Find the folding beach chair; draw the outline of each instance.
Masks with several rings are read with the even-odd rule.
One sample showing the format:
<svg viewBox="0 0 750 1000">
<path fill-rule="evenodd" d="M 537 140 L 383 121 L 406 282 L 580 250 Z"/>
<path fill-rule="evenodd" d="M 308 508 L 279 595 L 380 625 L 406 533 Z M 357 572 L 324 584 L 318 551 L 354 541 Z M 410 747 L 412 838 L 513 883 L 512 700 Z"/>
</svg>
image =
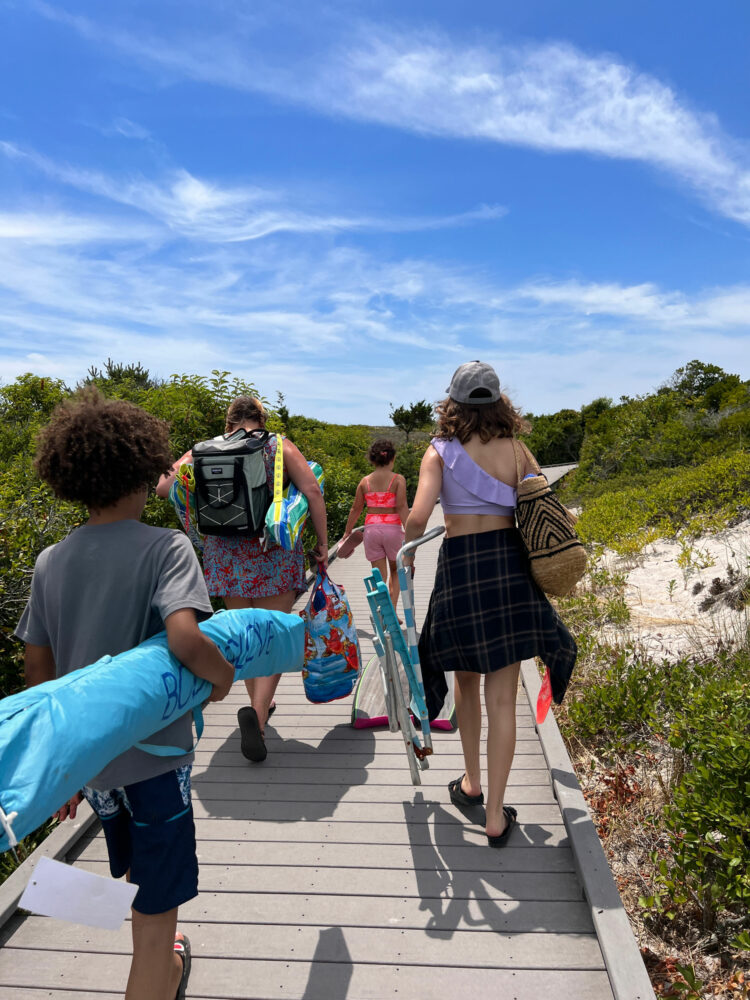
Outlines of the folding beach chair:
<svg viewBox="0 0 750 1000">
<path fill-rule="evenodd" d="M 399 624 L 388 589 L 377 568 L 364 580 L 374 629 L 374 645 L 379 659 L 390 731 L 402 731 L 413 785 L 421 784 L 420 770 L 429 767 L 428 757 L 433 753 L 430 725 L 418 655 L 411 572 L 404 566 L 403 557 L 412 550 L 444 532 L 444 526 L 437 526 L 420 538 L 404 545 L 397 555 L 397 568 L 404 609 L 406 636 Z M 399 659 L 408 685 L 408 703 L 405 696 L 398 665 Z M 415 723 L 418 719 L 420 729 L 418 733 Z"/>
</svg>

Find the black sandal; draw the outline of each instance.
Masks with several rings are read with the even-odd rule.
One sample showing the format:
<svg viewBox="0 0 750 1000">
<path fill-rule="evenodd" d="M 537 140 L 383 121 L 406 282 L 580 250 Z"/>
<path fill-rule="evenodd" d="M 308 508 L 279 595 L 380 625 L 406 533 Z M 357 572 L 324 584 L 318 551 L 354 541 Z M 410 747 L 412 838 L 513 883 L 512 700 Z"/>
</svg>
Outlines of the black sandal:
<svg viewBox="0 0 750 1000">
<path fill-rule="evenodd" d="M 245 706 L 238 710 L 237 718 L 241 736 L 241 751 L 244 757 L 253 762 L 261 762 L 267 758 L 267 750 L 256 711 L 250 706 Z"/>
<path fill-rule="evenodd" d="M 495 848 L 499 848 L 505 846 L 512 830 L 516 824 L 517 812 L 515 808 L 511 806 L 503 806 L 503 812 L 506 818 L 506 826 L 501 834 L 493 836 L 487 834 L 488 846 Z"/>
<path fill-rule="evenodd" d="M 481 805 L 484 803 L 484 796 L 482 792 L 474 796 L 469 795 L 462 790 L 462 782 L 465 775 L 463 775 L 458 778 L 450 782 L 448 786 L 451 801 L 454 805 L 466 807 Z"/>
<path fill-rule="evenodd" d="M 184 1000 L 191 968 L 191 948 L 189 938 L 180 931 L 181 939 L 175 938 L 174 945 L 174 951 L 181 959 L 183 966 L 182 973 L 175 1000 Z"/>
</svg>

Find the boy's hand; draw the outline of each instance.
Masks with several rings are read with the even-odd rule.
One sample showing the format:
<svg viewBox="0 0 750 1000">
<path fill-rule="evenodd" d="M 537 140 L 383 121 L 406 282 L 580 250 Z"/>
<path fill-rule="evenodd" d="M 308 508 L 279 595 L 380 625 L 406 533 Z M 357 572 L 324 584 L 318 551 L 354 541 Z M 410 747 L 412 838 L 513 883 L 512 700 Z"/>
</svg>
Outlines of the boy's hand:
<svg viewBox="0 0 750 1000">
<path fill-rule="evenodd" d="M 234 668 L 224 657 L 214 642 L 209 639 L 198 627 L 195 610 L 187 608 L 172 612 L 165 620 L 169 649 L 180 662 L 197 677 L 209 681 L 212 685 L 212 691 L 207 701 L 221 701 L 228 693 L 234 680 Z"/>
<path fill-rule="evenodd" d="M 83 799 L 83 794 L 79 791 L 52 816 L 62 823 L 66 818 L 75 819 L 78 806 Z"/>
<path fill-rule="evenodd" d="M 227 662 L 226 677 L 220 682 L 213 684 L 211 694 L 208 699 L 209 702 L 217 702 L 223 700 L 229 692 L 234 681 L 234 668 Z"/>
</svg>

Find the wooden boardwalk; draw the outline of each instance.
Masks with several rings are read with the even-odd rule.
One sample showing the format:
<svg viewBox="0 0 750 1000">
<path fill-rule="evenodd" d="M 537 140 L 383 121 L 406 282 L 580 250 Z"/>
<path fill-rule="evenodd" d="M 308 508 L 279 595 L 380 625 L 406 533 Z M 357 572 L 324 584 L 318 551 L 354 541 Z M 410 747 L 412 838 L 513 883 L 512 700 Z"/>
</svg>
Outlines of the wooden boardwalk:
<svg viewBox="0 0 750 1000">
<path fill-rule="evenodd" d="M 321 707 L 305 701 L 299 674 L 283 677 L 277 696 L 278 708 L 267 730 L 269 755 L 265 763 L 252 766 L 240 755 L 236 711 L 247 701 L 239 683 L 224 702 L 209 707 L 193 774 L 201 895 L 181 909 L 180 927 L 191 937 L 194 959 L 188 995 L 192 998 L 304 998 L 308 1000 L 402 997 L 429 1000 L 469 989 L 484 996 L 535 1000 L 553 995 L 592 1000 L 647 995 L 612 988 L 566 830 L 525 693 L 519 692 L 517 749 L 507 800 L 518 808 L 519 824 L 505 849 L 488 849 L 482 830 L 483 810 L 460 811 L 451 805 L 446 785 L 463 771 L 458 734 L 436 733 L 434 755 L 419 787 L 412 786 L 401 736 L 384 730 L 353 730 L 350 725 L 351 699 Z M 110 933 L 16 913 L 0 931 L 0 1000 L 106 1000 L 122 995 L 129 965 L 130 928 Z M 351 559 L 332 563 L 331 576 L 346 587 L 354 611 L 365 661 L 374 653 L 362 579 L 369 568 L 360 545 Z M 68 861 L 100 874 L 108 874 L 104 841 L 95 825 L 68 854 Z M 419 549 L 415 579 L 418 616 L 425 614 L 440 540 Z"/>
</svg>

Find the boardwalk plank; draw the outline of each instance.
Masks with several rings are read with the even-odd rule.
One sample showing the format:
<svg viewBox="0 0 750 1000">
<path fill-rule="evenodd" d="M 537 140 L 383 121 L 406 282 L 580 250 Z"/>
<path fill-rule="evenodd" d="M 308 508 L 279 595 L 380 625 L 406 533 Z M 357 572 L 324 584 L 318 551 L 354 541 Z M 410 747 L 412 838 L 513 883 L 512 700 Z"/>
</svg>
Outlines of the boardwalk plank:
<svg viewBox="0 0 750 1000">
<path fill-rule="evenodd" d="M 267 776 L 267 780 L 274 780 L 276 774 L 289 771 L 302 775 L 301 780 L 307 781 L 318 775 L 322 782 L 349 780 L 352 773 L 366 773 L 373 784 L 379 781 L 397 781 L 403 793 L 412 789 L 405 753 L 402 762 L 382 764 L 358 755 L 343 755 L 335 761 L 324 762 L 320 768 L 313 767 L 314 762 L 305 755 L 294 755 L 299 759 L 291 759 L 280 753 L 269 757 L 261 764 L 240 769 L 231 779 L 236 780 L 243 775 L 252 776 L 256 781 L 259 776 Z M 463 773 L 463 759 L 458 757 L 447 761 L 440 761 L 432 757 L 428 768 L 420 770 L 421 786 L 447 788 L 448 783 L 458 773 Z M 540 772 L 544 776 L 544 757 L 539 754 L 526 754 L 515 758 L 512 771 L 516 784 L 520 783 L 519 776 L 528 771 Z M 205 771 L 196 776 L 195 782 L 204 781 Z M 526 783 L 539 778 L 538 774 L 529 778 Z M 347 772 L 346 777 L 335 777 L 343 772 Z"/>
<path fill-rule="evenodd" d="M 375 954 L 388 965 L 444 964 L 446 947 L 450 945 L 450 964 L 477 968 L 592 969 L 604 967 L 595 934 L 541 932 L 509 934 L 495 930 L 478 933 L 431 929 L 428 933 L 399 926 L 368 928 L 335 925 L 341 933 L 319 941 L 319 924 L 280 928 L 274 925 L 197 922 L 182 919 L 179 926 L 188 934 L 195 953 L 207 958 L 216 957 L 239 959 L 249 957 L 262 961 L 340 961 L 344 948 L 354 964 L 371 962 Z M 126 924 L 117 932 L 58 923 L 54 927 L 54 949 L 60 951 L 129 955 L 131 950 L 131 928 Z M 17 935 L 11 950 L 16 953 L 20 948 L 40 950 L 50 946 L 50 920 L 31 916 Z"/>
<path fill-rule="evenodd" d="M 195 801 L 194 814 L 198 822 L 206 819 L 214 822 L 226 819 L 239 821 L 246 820 L 274 823 L 305 822 L 300 820 L 300 803 L 283 800 L 247 800 L 239 802 L 218 799 L 207 802 Z M 335 822 L 404 822 L 406 815 L 404 803 L 342 801 L 336 804 L 330 819 Z M 523 828 L 533 824 L 555 825 L 560 823 L 559 807 L 552 801 L 548 804 L 544 803 L 523 804 Z M 434 826 L 453 825 L 459 822 L 457 816 L 435 803 L 432 809 L 426 810 L 423 815 L 409 817 L 412 827 L 422 826 L 428 821 Z"/>
<path fill-rule="evenodd" d="M 308 868 L 290 865 L 256 866 L 234 866 L 203 863 L 200 870 L 200 892 L 235 892 L 296 893 L 329 895 L 339 893 L 343 884 L 348 895 L 362 897 L 364 910 L 367 899 L 376 896 L 410 896 L 418 909 L 423 899 L 439 898 L 449 890 L 452 898 L 503 899 L 513 901 L 578 901 L 583 897 L 576 873 L 452 872 L 443 866 L 431 871 L 403 871 L 384 869 L 374 877 L 371 869 L 349 868 Z M 107 861 L 87 858 L 77 862 L 78 867 L 103 875 L 109 874 Z"/>
<path fill-rule="evenodd" d="M 478 848 L 472 845 L 443 848 L 439 854 L 434 845 L 409 847 L 380 844 L 368 852 L 359 846 L 343 843 L 324 843 L 316 844 L 298 843 L 293 846 L 293 862 L 301 867 L 319 867 L 412 870 L 433 870 L 442 861 L 454 872 L 466 871 L 475 872 L 480 864 L 482 871 L 549 872 L 575 871 L 570 848 L 541 846 L 527 847 L 508 846 L 499 852 L 484 848 L 479 859 Z M 202 841 L 197 849 L 201 864 L 230 864 L 237 867 L 280 863 L 289 858 L 290 844 L 286 840 L 277 842 L 231 843 L 220 841 Z M 97 838 L 85 847 L 80 857 L 102 860 L 107 858 L 104 838 Z"/>
<path fill-rule="evenodd" d="M 593 933 L 593 925 L 587 904 L 582 900 L 575 903 L 554 901 L 478 900 L 474 897 L 459 899 L 423 898 L 423 909 L 415 909 L 413 897 L 371 897 L 364 900 L 352 895 L 313 895 L 302 893 L 204 893 L 180 909 L 181 919 L 194 922 L 228 922 L 240 924 L 266 924 L 272 912 L 274 924 L 298 926 L 308 924 L 348 927 L 392 927 L 437 930 L 453 930 L 502 931 L 507 933 L 530 932 Z"/>
<path fill-rule="evenodd" d="M 296 823 L 287 828 L 285 839 L 289 844 L 330 842 L 374 846 L 379 844 L 433 846 L 438 850 L 469 844 L 486 847 L 486 840 L 483 828 L 468 826 L 464 823 L 444 824 L 437 839 L 428 825 L 408 825 L 402 821 L 365 823 L 351 822 L 342 826 L 341 822 L 321 821 L 314 823 Z M 270 824 L 249 823 L 243 820 L 197 820 L 196 829 L 198 840 L 205 841 L 255 842 L 278 839 L 278 830 Z M 518 828 L 514 836 L 516 845 L 531 846 L 541 843 L 548 847 L 570 846 L 564 825 L 556 825 Z"/>
<path fill-rule="evenodd" d="M 438 996 L 475 990 L 488 997 L 507 996 L 519 1000 L 535 1000 L 548 995 L 570 996 L 580 1000 L 606 1000 L 612 996 L 606 973 L 599 971 L 578 971 L 506 969 L 490 970 L 456 966 L 406 966 L 372 963 L 354 965 L 347 954 L 339 962 L 315 961 L 266 962 L 253 960 L 200 958 L 194 965 L 190 983 L 190 997 L 220 998 L 224 1000 L 267 1000 L 271 997 L 282 997 L 286 1000 L 382 1000 L 388 997 L 433 1000 Z M 21 987 L 42 985 L 48 989 L 66 988 L 80 996 L 83 990 L 96 990 L 98 983 L 125 980 L 130 963 L 126 956 L 56 952 L 25 952 L 19 949 L 13 953 L 14 985 Z M 340 933 L 335 927 L 319 931 L 319 939 Z"/>
<path fill-rule="evenodd" d="M 197 799 L 203 803 L 218 799 L 234 801 L 249 800 L 298 802 L 301 806 L 308 802 L 319 805 L 336 802 L 408 802 L 411 798 L 411 785 L 404 785 L 402 773 L 392 774 L 392 781 L 368 781 L 366 772 L 358 774 L 359 780 L 308 781 L 305 785 L 293 780 L 297 775 L 293 772 L 276 772 L 271 780 L 260 768 L 254 781 L 244 779 L 240 782 L 225 782 L 215 785 L 208 781 L 196 781 L 193 790 Z M 513 786 L 513 791 L 508 793 L 508 801 L 515 805 L 530 802 L 541 804 L 555 801 L 549 782 L 535 785 L 525 783 Z M 423 785 L 417 795 L 421 795 L 437 808 L 453 809 L 448 798 L 447 782 L 436 781 L 431 785 Z M 291 780 L 283 781 L 284 775 Z"/>
</svg>

